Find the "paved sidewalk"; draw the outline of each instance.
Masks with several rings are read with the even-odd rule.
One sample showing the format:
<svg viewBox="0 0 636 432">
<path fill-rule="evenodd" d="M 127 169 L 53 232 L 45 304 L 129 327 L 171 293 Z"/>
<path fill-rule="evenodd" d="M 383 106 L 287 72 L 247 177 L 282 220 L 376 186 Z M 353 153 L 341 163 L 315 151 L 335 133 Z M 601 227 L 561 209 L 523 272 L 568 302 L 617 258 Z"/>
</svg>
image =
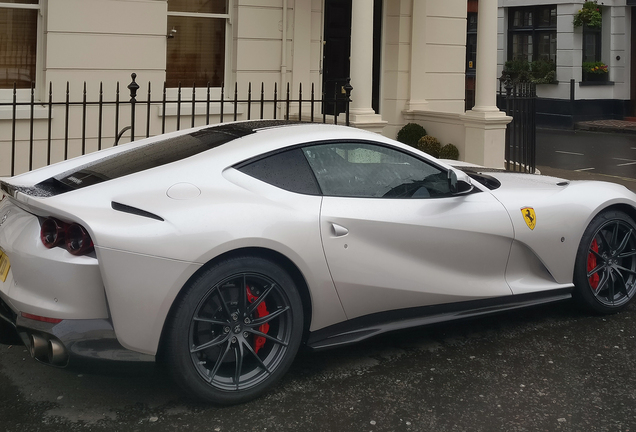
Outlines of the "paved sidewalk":
<svg viewBox="0 0 636 432">
<path fill-rule="evenodd" d="M 572 180 L 591 180 L 612 182 L 622 184 L 632 191 L 636 193 L 636 178 L 632 178 L 613 176 L 604 174 L 594 173 L 587 171 L 574 171 L 541 166 L 536 166 L 542 175 L 552 176 Z"/>
<path fill-rule="evenodd" d="M 576 123 L 576 130 L 582 130 L 602 132 L 610 132 L 627 133 L 636 134 L 636 121 L 622 120 L 595 120 L 593 121 L 585 121 Z"/>
</svg>

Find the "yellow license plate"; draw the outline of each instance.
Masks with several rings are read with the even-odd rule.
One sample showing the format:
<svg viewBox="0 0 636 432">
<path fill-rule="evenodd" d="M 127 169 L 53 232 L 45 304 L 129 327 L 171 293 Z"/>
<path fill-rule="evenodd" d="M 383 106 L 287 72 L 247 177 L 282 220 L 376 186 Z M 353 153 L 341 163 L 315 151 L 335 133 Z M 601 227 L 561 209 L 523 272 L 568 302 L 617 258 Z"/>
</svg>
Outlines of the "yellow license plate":
<svg viewBox="0 0 636 432">
<path fill-rule="evenodd" d="M 9 272 L 10 266 L 10 264 L 9 259 L 7 255 L 1 251 L 0 252 L 0 281 L 5 282 Z"/>
</svg>

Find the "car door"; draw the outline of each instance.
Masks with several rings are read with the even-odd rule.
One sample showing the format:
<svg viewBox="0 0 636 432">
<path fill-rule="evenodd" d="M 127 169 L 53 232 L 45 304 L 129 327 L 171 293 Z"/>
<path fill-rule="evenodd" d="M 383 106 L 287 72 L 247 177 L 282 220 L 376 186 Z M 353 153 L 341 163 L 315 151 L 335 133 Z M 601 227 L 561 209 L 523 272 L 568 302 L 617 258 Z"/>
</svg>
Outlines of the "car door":
<svg viewBox="0 0 636 432">
<path fill-rule="evenodd" d="M 320 216 L 322 242 L 328 266 L 348 319 L 382 311 L 510 295 L 511 291 L 504 276 L 513 236 L 512 224 L 506 210 L 490 193 L 478 190 L 460 195 L 451 194 L 446 170 L 412 154 L 380 144 L 357 142 L 331 142 L 305 147 L 304 152 L 315 174 L 324 196 Z"/>
</svg>

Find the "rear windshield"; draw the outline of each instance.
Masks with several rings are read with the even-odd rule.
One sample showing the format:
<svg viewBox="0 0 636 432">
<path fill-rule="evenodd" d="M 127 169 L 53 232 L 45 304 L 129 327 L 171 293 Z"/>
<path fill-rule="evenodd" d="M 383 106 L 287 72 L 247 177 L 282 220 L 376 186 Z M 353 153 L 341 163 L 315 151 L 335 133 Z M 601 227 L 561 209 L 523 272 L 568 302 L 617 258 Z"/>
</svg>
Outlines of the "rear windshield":
<svg viewBox="0 0 636 432">
<path fill-rule="evenodd" d="M 207 128 L 188 134 L 160 141 L 118 153 L 76 168 L 37 184 L 36 187 L 48 195 L 54 195 L 81 188 L 167 164 L 184 159 L 219 146 L 235 139 L 254 132 L 246 128 L 236 128 L 229 125 Z"/>
</svg>

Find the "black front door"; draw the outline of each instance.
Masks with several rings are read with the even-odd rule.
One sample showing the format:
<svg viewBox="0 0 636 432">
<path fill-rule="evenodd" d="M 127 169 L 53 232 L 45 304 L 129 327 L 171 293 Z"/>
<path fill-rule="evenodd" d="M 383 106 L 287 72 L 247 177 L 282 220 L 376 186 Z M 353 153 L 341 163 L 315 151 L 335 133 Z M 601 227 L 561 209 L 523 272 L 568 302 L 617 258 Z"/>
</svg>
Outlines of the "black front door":
<svg viewBox="0 0 636 432">
<path fill-rule="evenodd" d="M 352 15 L 352 0 L 325 0 L 324 35 L 323 64 L 323 90 L 326 102 L 323 107 L 325 114 L 336 115 L 344 111 L 345 107 L 344 98 L 346 97 L 341 90 L 350 74 L 351 19 Z"/>
</svg>

